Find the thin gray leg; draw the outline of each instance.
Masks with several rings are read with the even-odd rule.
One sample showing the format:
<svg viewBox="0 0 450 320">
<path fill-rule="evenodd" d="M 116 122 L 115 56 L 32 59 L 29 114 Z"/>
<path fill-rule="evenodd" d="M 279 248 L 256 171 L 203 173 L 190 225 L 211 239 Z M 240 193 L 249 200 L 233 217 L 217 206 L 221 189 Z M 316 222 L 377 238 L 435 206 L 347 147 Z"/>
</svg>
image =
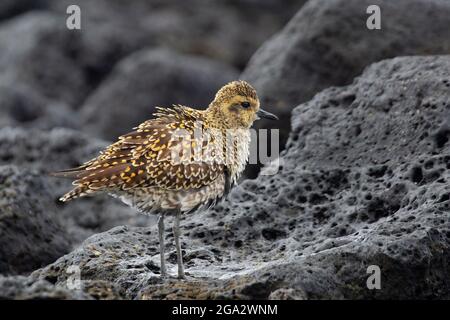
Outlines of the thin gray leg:
<svg viewBox="0 0 450 320">
<path fill-rule="evenodd" d="M 177 213 L 174 221 L 173 230 L 174 237 L 177 255 L 178 273 L 178 278 L 181 279 L 185 279 L 185 276 L 183 262 L 181 247 L 179 238 L 180 236 L 180 227 L 181 211 L 177 211 Z"/>
<path fill-rule="evenodd" d="M 165 254 L 164 235 L 164 213 L 160 213 L 158 221 L 159 242 L 160 244 L 160 267 L 161 277 L 166 277 L 167 275 L 167 271 L 165 263 L 164 252 Z"/>
</svg>

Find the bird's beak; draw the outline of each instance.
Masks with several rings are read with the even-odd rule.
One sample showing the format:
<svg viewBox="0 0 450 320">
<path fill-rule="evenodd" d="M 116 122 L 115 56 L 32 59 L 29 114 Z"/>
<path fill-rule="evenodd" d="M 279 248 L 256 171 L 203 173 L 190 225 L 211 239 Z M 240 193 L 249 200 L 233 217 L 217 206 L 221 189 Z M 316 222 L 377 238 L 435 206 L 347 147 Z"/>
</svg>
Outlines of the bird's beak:
<svg viewBox="0 0 450 320">
<path fill-rule="evenodd" d="M 279 118 L 275 115 L 262 109 L 259 109 L 256 114 L 257 114 L 257 119 L 263 118 L 273 120 L 279 120 Z"/>
</svg>

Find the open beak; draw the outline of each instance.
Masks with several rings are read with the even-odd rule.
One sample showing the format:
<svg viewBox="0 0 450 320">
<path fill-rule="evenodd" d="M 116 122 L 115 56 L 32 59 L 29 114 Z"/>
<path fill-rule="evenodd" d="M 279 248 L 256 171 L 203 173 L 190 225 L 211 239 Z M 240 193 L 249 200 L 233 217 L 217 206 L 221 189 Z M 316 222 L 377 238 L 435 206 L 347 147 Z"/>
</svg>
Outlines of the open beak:
<svg viewBox="0 0 450 320">
<path fill-rule="evenodd" d="M 257 114 L 258 119 L 263 118 L 273 120 L 279 120 L 279 118 L 275 115 L 262 109 L 259 109 L 256 114 Z"/>
</svg>

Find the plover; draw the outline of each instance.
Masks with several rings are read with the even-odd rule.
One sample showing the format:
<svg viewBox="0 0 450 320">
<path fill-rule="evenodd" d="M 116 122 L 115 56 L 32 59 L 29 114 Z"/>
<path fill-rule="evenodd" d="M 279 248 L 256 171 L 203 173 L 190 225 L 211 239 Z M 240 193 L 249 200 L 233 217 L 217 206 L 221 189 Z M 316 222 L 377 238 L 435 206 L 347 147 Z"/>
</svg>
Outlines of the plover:
<svg viewBox="0 0 450 320">
<path fill-rule="evenodd" d="M 179 278 L 185 278 L 180 241 L 180 215 L 192 213 L 206 206 L 213 206 L 219 199 L 223 198 L 237 182 L 245 167 L 249 157 L 250 129 L 254 121 L 260 118 L 277 119 L 275 115 L 261 109 L 255 89 L 245 81 L 233 81 L 222 87 L 216 94 L 214 99 L 205 110 L 198 110 L 186 106 L 176 105 L 169 108 L 158 108 L 153 118 L 142 123 L 131 132 L 119 137 L 117 142 L 110 145 L 95 158 L 76 168 L 53 173 L 55 176 L 72 178 L 76 187 L 59 199 L 64 202 L 93 193 L 104 192 L 120 199 L 128 205 L 145 214 L 159 214 L 158 225 L 160 248 L 160 270 L 162 278 L 167 275 L 164 253 L 164 216 L 170 214 L 175 216 L 173 230 L 177 259 Z"/>
</svg>

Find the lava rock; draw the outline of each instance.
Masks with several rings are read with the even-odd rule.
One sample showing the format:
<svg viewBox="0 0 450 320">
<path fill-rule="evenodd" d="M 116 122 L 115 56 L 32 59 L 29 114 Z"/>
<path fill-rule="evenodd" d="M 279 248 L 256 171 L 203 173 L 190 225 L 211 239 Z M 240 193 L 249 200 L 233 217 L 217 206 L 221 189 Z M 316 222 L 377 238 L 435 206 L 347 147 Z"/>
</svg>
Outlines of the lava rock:
<svg viewBox="0 0 450 320">
<path fill-rule="evenodd" d="M 86 0 L 46 0 L 49 9 L 64 15 L 68 5 L 75 4 L 81 8 L 82 16 L 82 28 L 85 38 L 93 40 L 89 41 L 97 52 L 108 53 L 109 58 L 116 53 L 107 48 L 116 48 L 116 52 L 127 52 L 127 47 L 135 49 L 150 46 L 166 47 L 177 52 L 204 56 L 243 68 L 252 54 L 264 40 L 282 27 L 295 11 L 302 6 L 305 0 L 263 1 L 227 1 L 223 0 L 211 2 L 206 5 L 203 0 L 191 0 L 182 2 L 174 0 L 134 0 L 132 6 L 122 1 L 104 0 L 90 1 Z"/>
<path fill-rule="evenodd" d="M 9 125 L 21 125 L 26 121 L 33 121 L 37 118 L 42 120 L 43 124 L 32 125 L 39 127 L 49 128 L 53 126 L 77 127 L 79 115 L 72 111 L 78 109 L 91 90 L 96 87 L 117 61 L 125 55 L 149 43 L 144 38 L 143 31 L 139 32 L 132 28 L 117 23 L 107 24 L 86 13 L 82 30 L 67 30 L 65 7 L 64 12 L 34 11 L 23 14 L 7 21 L 0 26 L 0 68 L 2 72 L 0 78 L 0 87 L 5 87 L 5 91 L 13 91 L 14 98 L 0 90 L 0 100 L 13 100 L 9 103 L 14 105 L 14 114 L 8 116 L 14 120 L 18 117 L 19 121 L 8 121 Z"/>
<path fill-rule="evenodd" d="M 81 0 L 45 0 L 47 9 L 64 18 L 68 16 L 66 12 L 69 5 L 78 5 L 81 13 L 81 29 L 70 31 L 79 37 L 80 44 L 77 48 L 75 56 L 78 64 L 81 65 L 85 73 L 87 82 L 91 88 L 97 87 L 118 61 L 125 56 L 146 46 L 151 46 L 155 44 L 154 38 L 148 35 L 142 25 L 141 20 L 148 11 L 146 1 L 135 1 L 130 5 L 121 1 L 99 0 L 95 1 Z"/>
<path fill-rule="evenodd" d="M 43 180 L 38 174 L 12 166 L 0 166 L 0 274 L 21 274 L 29 272 L 52 262 L 71 250 L 71 242 L 68 238 L 65 229 L 61 223 L 48 192 L 48 188 Z"/>
<path fill-rule="evenodd" d="M 108 143 L 104 141 L 90 138 L 80 132 L 66 129 L 55 129 L 47 132 L 33 129 L 7 128 L 0 130 L 0 164 L 13 164 L 21 168 L 26 168 L 38 172 L 46 184 L 46 201 L 56 205 L 55 211 L 61 216 L 70 238 L 77 245 L 93 233 L 107 230 L 115 226 L 125 224 L 143 226 L 154 223 L 154 218 L 138 214 L 133 209 L 129 208 L 118 201 L 105 196 L 88 197 L 64 204 L 58 201 L 60 196 L 72 189 L 71 181 L 49 176 L 49 172 L 75 167 L 97 155 L 99 151 Z"/>
<path fill-rule="evenodd" d="M 0 20 L 7 19 L 27 11 L 32 10 L 40 9 L 46 6 L 45 0 L 3 0 L 0 4 Z"/>
<path fill-rule="evenodd" d="M 68 290 L 67 288 L 57 287 L 45 280 L 34 281 L 28 277 L 20 276 L 12 276 L 8 277 L 0 276 L 0 299 L 5 299 L 12 300 L 10 299 L 23 300 L 37 300 L 35 299 L 44 300 L 91 300 L 93 297 L 79 290 Z"/>
<path fill-rule="evenodd" d="M 80 267 L 82 283 L 93 280 L 99 280 L 119 288 L 123 297 L 129 297 L 137 294 L 138 290 L 152 282 L 160 282 L 158 267 L 156 263 L 158 255 L 157 246 L 153 246 L 157 236 L 153 231 L 148 231 L 144 228 L 122 227 L 114 228 L 107 232 L 94 235 L 88 239 L 78 248 L 68 256 L 61 257 L 55 265 L 51 265 L 42 270 L 38 270 L 30 276 L 34 279 L 53 279 L 54 283 L 63 286 L 71 276 L 70 266 Z M 127 256 L 127 260 L 123 260 L 123 256 Z"/>
<path fill-rule="evenodd" d="M 121 55 L 133 51 L 131 49 L 119 51 L 111 39 L 104 39 L 101 26 L 90 31 L 88 23 L 86 32 L 68 30 L 65 21 L 66 15 L 53 13 L 46 11 L 34 11 L 20 15 L 7 21 L 0 25 L 0 99 L 2 106 L 0 113 L 0 126 L 16 126 L 46 129 L 57 127 L 79 128 L 80 118 L 76 111 L 92 88 L 97 85 L 104 73 L 108 72 Z M 118 31 L 109 31 L 117 35 L 121 35 Z M 131 41 L 134 37 L 126 36 Z M 123 48 L 127 42 L 122 41 Z M 112 51 L 118 57 L 113 56 Z"/>
<path fill-rule="evenodd" d="M 52 102 L 46 99 L 36 92 L 25 85 L 6 82 L 0 76 L 0 104 L 2 107 L 0 110 L 0 127 L 15 126 L 30 128 L 37 128 L 47 130 L 60 126 L 68 128 L 79 128 L 80 122 L 78 115 L 66 104 L 62 102 Z"/>
<path fill-rule="evenodd" d="M 188 282 L 170 278 L 164 282 L 158 276 L 157 228 L 118 227 L 90 238 L 74 251 L 32 274 L 33 281 L 51 279 L 58 285 L 64 285 L 68 279 L 67 268 L 74 265 L 79 267 L 82 281 L 101 280 L 118 287 L 121 297 L 129 299 L 170 299 L 175 298 L 266 299 L 270 298 L 301 299 L 400 299 L 423 298 L 442 299 L 450 297 L 450 276 L 448 268 L 450 260 L 449 183 L 450 144 L 448 140 L 450 56 L 406 57 L 382 61 L 371 66 L 349 86 L 324 90 L 309 102 L 298 106 L 293 113 L 293 131 L 281 159 L 278 174 L 268 174 L 276 165 L 267 166 L 257 179 L 245 181 L 234 189 L 226 200 L 212 209 L 184 217 L 182 224 L 182 245 Z M 367 288 L 368 268 L 374 265 L 381 269 L 381 290 Z M 176 258 L 172 234 L 167 231 L 166 238 L 169 273 L 175 274 Z"/>
<path fill-rule="evenodd" d="M 109 139 L 114 139 L 118 136 L 127 132 L 133 127 L 150 118 L 156 106 L 170 106 L 174 104 L 181 104 L 199 107 L 205 107 L 213 100 L 215 92 L 224 84 L 237 78 L 237 73 L 233 68 L 205 58 L 182 55 L 165 50 L 156 49 L 143 51 L 132 54 L 119 63 L 112 73 L 87 100 L 82 111 L 88 131 L 98 136 Z"/>
<path fill-rule="evenodd" d="M 374 62 L 384 59 L 407 55 L 440 54 L 450 54 L 450 2 L 436 0 L 399 0 L 394 2 L 387 0 L 320 0 L 307 2 L 282 31 L 268 41 L 254 54 L 241 77 L 253 84 L 258 91 L 264 108 L 278 115 L 284 123 L 288 124 L 291 112 L 295 106 L 312 98 L 314 94 L 331 86 L 340 86 L 348 84 L 367 66 Z M 369 30 L 366 26 L 366 21 L 370 15 L 365 12 L 370 5 L 378 5 L 381 10 L 381 30 Z M 279 123 L 264 121 L 259 124 L 268 128 L 280 128 Z M 289 124 L 281 128 L 282 143 L 286 141 L 289 130 Z"/>
</svg>

